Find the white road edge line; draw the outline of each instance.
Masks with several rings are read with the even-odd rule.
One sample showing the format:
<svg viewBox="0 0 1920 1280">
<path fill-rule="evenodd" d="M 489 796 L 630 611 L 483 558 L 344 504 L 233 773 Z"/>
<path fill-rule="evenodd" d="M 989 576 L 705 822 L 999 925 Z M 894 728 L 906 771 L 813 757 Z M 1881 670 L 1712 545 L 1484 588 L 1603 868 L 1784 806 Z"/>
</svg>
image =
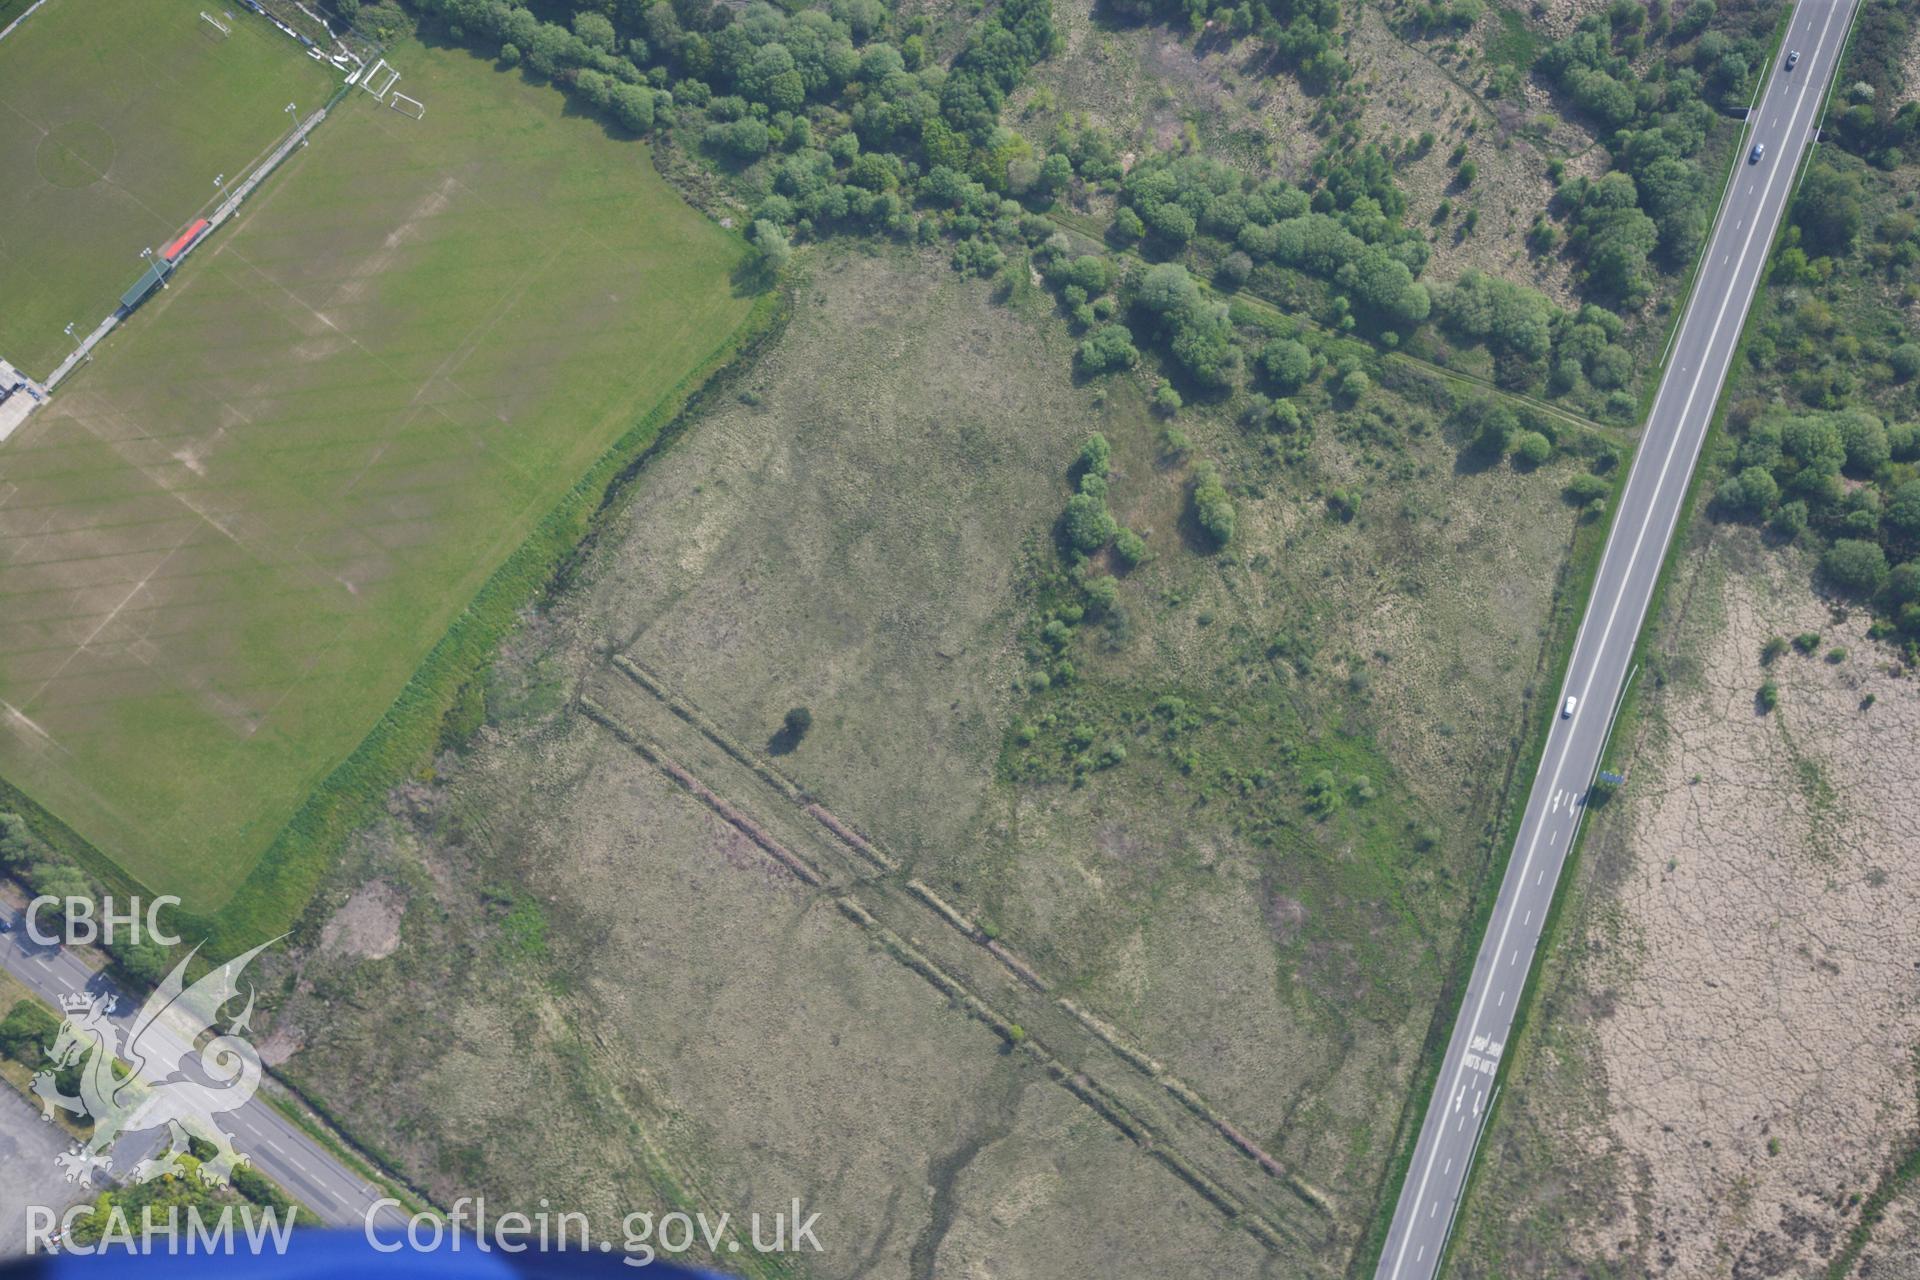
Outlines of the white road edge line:
<svg viewBox="0 0 1920 1280">
<path fill-rule="evenodd" d="M 1603 653 L 1617 617 L 1622 597 L 1632 577 L 1631 569 L 1638 562 L 1640 549 L 1644 543 L 1646 533 L 1651 524 L 1656 503 L 1650 503 L 1627 561 L 1627 571 L 1622 577 L 1620 590 L 1616 594 L 1606 622 L 1601 631 L 1599 648 Z M 1677 425 L 1659 474 L 1655 481 L 1653 493 L 1656 498 L 1663 491 L 1675 451 L 1684 432 Z M 1704 350 L 1710 355 L 1725 321 L 1727 311 L 1736 290 L 1730 290 L 1721 300 L 1719 312 L 1715 316 L 1713 327 L 1709 331 Z M 1430 1151 L 1412 1207 L 1416 1214 L 1418 1204 L 1425 1199 L 1426 1188 L 1430 1178 L 1432 1162 L 1438 1153 L 1436 1149 Z M 1678 423 L 1684 424 L 1696 398 L 1705 368 L 1705 364 L 1700 374 L 1696 374 L 1680 412 Z M 1554 776 L 1556 782 L 1572 744 L 1572 735 L 1568 734 L 1563 743 L 1560 756 L 1555 765 Z M 1531 866 L 1534 854 L 1537 850 L 1539 831 L 1537 827 L 1522 863 L 1522 873 Z M 1760 203 L 1763 207 L 1771 194 L 1775 180 L 1784 167 L 1777 163 L 1769 171 L 1765 186 L 1769 197 L 1763 197 Z M 1391 1275 L 1397 1278 L 1404 1263 L 1405 1250 L 1411 1239 L 1404 1236 Z M 1828 8 L 1827 17 L 1816 45 L 1824 45 L 1833 17 L 1839 6 Z M 1751 250 L 1754 231 L 1750 230 L 1742 244 L 1742 269 L 1746 267 L 1747 256 Z M 1480 1002 L 1469 1025 L 1469 1029 L 1477 1026 L 1484 1011 L 1485 995 L 1484 990 Z M 1650 423 L 1657 414 L 1660 402 L 1664 397 L 1665 379 L 1649 414 Z M 1501 930 L 1500 945 L 1504 946 L 1511 927 L 1511 914 L 1510 909 Z M 1791 122 L 1798 121 L 1800 109 L 1806 100 L 1802 98 L 1791 111 L 1789 134 L 1794 130 Z M 1583 700 L 1591 688 L 1593 675 L 1590 668 L 1586 680 L 1582 687 L 1581 695 Z M 1456 1069 L 1456 1080 L 1466 1071 L 1464 1059 Z M 1578 655 L 1581 636 L 1577 635 L 1574 653 Z M 1750 296 L 1742 309 L 1742 321 L 1751 300 Z M 1686 318 L 1684 314 L 1680 325 L 1685 328 Z M 1632 477 L 1630 472 L 1628 484 L 1631 487 Z M 1603 550 L 1603 565 L 1607 556 Z M 1583 617 L 1581 631 L 1585 630 Z M 1502 991 L 1501 998 L 1503 1005 L 1504 995 Z M 1611 543 L 1611 532 L 1608 550 Z"/>
</svg>

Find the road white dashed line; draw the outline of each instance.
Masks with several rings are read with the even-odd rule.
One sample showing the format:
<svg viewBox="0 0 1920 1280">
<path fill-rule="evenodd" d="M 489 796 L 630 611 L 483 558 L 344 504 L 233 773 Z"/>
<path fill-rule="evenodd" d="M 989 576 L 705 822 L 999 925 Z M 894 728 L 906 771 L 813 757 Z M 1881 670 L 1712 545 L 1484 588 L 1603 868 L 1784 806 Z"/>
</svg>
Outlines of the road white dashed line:
<svg viewBox="0 0 1920 1280">
<path fill-rule="evenodd" d="M 1703 363 L 1703 370 L 1711 366 L 1732 296 L 1731 291 L 1729 297 L 1721 302 L 1719 315 L 1713 319 L 1706 343 L 1707 360 Z M 1851 10 L 1852 4 L 1835 5 L 1827 14 L 1826 25 L 1817 37 L 1814 55 L 1809 61 L 1811 67 L 1817 67 L 1824 61 L 1823 48 L 1828 32 L 1837 13 Z M 1615 618 L 1624 603 L 1628 585 L 1622 584 L 1619 597 L 1613 602 L 1613 609 L 1606 617 L 1606 626 L 1601 635 L 1599 648 L 1604 653 L 1608 636 L 1612 631 Z M 1429 1154 L 1426 1169 L 1421 1175 L 1418 1184 L 1412 1188 L 1412 1203 L 1408 1206 L 1416 1215 L 1418 1201 L 1425 1196 L 1432 1158 L 1438 1152 Z M 1640 540 L 1636 540 L 1633 549 L 1628 556 L 1626 574 L 1629 584 L 1639 563 Z M 1777 162 L 1767 173 L 1770 199 L 1782 174 L 1791 174 Z M 1656 510 L 1658 505 L 1657 500 L 1665 494 L 1667 481 L 1667 467 L 1662 466 L 1659 477 L 1653 485 Z M 1692 388 L 1686 393 L 1684 406 L 1680 409 L 1680 416 L 1683 420 L 1687 418 L 1693 406 L 1695 392 L 1701 389 L 1697 378 Z M 1404 1250 L 1415 1242 L 1402 1239 L 1400 1246 L 1400 1253 L 1391 1263 L 1390 1274 L 1396 1276 L 1400 1274 L 1400 1259 L 1404 1259 Z M 1794 132 L 1799 122 L 1798 111 L 1807 104 L 1797 103 L 1790 106 L 1790 120 L 1788 133 Z M 1674 442 L 1667 450 L 1667 462 L 1670 466 L 1674 461 L 1675 451 L 1685 432 L 1676 432 Z M 1568 813 L 1577 819 L 1582 805 L 1582 796 L 1574 796 Z M 1748 266 L 1748 260 L 1753 238 L 1750 233 L 1742 250 L 1744 272 Z M 1653 513 L 1649 512 L 1642 523 L 1641 538 L 1645 539 L 1652 523 Z M 1664 384 L 1661 388 L 1662 392 L 1678 392 L 1680 384 L 1676 382 L 1670 386 Z M 1583 650 L 1582 638 L 1577 636 L 1575 644 L 1576 659 Z M 1468 1055 L 1469 1060 L 1461 1064 L 1457 1069 L 1463 1073 L 1472 1064 L 1473 1055 Z M 1478 1024 L 1481 1010 L 1475 1009 L 1471 1015 L 1472 1021 L 1469 1025 Z M 1757 173 L 1756 180 L 1750 182 L 1747 195 L 1752 196 L 1757 190 Z M 1805 26 L 1810 33 L 1817 24 L 1810 15 Z M 1563 832 L 1555 831 L 1551 833 L 1553 845 L 1557 848 L 1558 840 Z M 1500 938 L 1495 944 L 1494 953 L 1497 957 L 1497 946 L 1506 939 L 1503 927 Z M 1544 885 L 1544 867 L 1535 881 L 1537 885 Z M 1531 860 L 1532 849 L 1528 849 L 1526 859 L 1522 863 L 1522 876 L 1527 861 Z M 1419 1249 L 1417 1260 L 1423 1261 L 1425 1248 L 1423 1243 Z M 1505 992 L 1498 992 L 1499 1005 L 1503 1010 Z M 1550 776 L 1544 769 L 1538 781 L 1547 782 Z M 1553 810 L 1558 813 L 1557 801 L 1561 794 L 1556 790 Z M 1744 216 L 1738 222 L 1737 230 L 1744 232 Z M 1756 219 L 1756 224 L 1764 219 L 1765 208 Z M 1723 264 L 1730 264 L 1730 253 L 1723 257 Z M 1566 758 L 1566 751 L 1563 745 L 1561 759 L 1563 765 Z M 1480 997 L 1482 1010 L 1485 997 L 1483 987 Z M 1449 1177 L 1453 1161 L 1449 1158 L 1447 1170 Z M 1527 926 L 1531 924 L 1531 911 L 1527 911 Z M 1596 675 L 1590 672 L 1588 678 L 1589 686 Z M 1681 372 L 1691 374 L 1690 366 L 1685 366 Z M 1389 1268 L 1383 1265 L 1382 1275 L 1389 1274 Z M 1656 396 L 1656 408 L 1664 397 Z M 1505 920 L 1510 928 L 1510 911 Z M 1536 828 L 1535 839 L 1543 832 Z M 1777 117 L 1770 123 L 1777 127 Z M 1764 256 L 1759 269 L 1764 270 Z M 1609 554 L 1613 551 L 1610 538 Z M 1691 472 L 1691 461 L 1686 469 Z M 1430 1209 L 1430 1218 L 1436 1216 Z M 1683 325 L 1688 317 L 1682 316 Z M 1587 629 L 1583 620 L 1582 631 Z M 1459 1128 L 1464 1129 L 1463 1120 Z M 1810 68 L 1808 75 L 1814 74 Z M 1536 949 L 1538 940 L 1533 944 Z"/>
</svg>

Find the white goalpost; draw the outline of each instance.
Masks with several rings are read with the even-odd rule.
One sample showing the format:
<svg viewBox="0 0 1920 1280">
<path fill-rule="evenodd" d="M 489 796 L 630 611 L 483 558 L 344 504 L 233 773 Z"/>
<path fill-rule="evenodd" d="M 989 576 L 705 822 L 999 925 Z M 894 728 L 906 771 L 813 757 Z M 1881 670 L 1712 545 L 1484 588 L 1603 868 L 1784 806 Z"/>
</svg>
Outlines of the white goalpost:
<svg viewBox="0 0 1920 1280">
<path fill-rule="evenodd" d="M 204 10 L 199 12 L 199 17 L 205 25 L 200 28 L 203 35 L 217 41 L 225 40 L 232 32 L 229 23 L 213 16 Z"/>
<path fill-rule="evenodd" d="M 362 87 L 372 94 L 377 100 L 384 100 L 388 92 L 400 78 L 401 73 L 386 62 L 384 58 L 380 58 L 361 80 Z"/>
<path fill-rule="evenodd" d="M 415 120 L 423 119 L 425 111 L 424 104 L 418 100 L 395 91 L 387 103 L 390 107 Z"/>
</svg>

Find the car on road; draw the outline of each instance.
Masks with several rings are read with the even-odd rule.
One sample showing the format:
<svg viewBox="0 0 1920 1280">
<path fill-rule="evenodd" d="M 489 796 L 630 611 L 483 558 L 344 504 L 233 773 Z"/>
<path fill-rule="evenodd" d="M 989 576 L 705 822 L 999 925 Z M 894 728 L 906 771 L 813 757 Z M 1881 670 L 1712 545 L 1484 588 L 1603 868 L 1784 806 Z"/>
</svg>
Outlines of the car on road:
<svg viewBox="0 0 1920 1280">
<path fill-rule="evenodd" d="M 1800 56 L 1799 50 L 1789 51 L 1785 64 L 1786 70 L 1790 71 L 1796 66 Z"/>
<path fill-rule="evenodd" d="M 1749 160 L 1750 163 L 1758 163 L 1763 157 L 1765 153 L 1765 143 L 1756 143 L 1751 150 Z"/>
<path fill-rule="evenodd" d="M 1571 719 L 1575 711 L 1577 704 L 1577 696 L 1569 696 L 1566 700 L 1561 713 L 1562 719 Z"/>
</svg>

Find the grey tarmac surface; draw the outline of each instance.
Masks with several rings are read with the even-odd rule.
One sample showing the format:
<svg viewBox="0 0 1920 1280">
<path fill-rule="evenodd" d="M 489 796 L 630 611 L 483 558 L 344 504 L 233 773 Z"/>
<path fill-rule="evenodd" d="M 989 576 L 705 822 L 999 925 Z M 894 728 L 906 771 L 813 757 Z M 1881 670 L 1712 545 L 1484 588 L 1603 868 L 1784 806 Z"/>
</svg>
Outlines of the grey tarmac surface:
<svg viewBox="0 0 1920 1280">
<path fill-rule="evenodd" d="M 1377 1280 L 1423 1280 L 1436 1275 L 1489 1109 L 1495 1076 L 1565 860 L 1574 840 L 1638 638 L 1744 321 L 1795 182 L 1796 165 L 1811 142 L 1858 0 L 1799 0 L 1784 46 L 1757 97 L 1738 164 L 1726 191 L 1611 528 L 1516 841 L 1442 1063 L 1376 1273 Z M 1801 54 L 1792 71 L 1784 66 L 1790 49 Z M 1761 160 L 1750 159 L 1754 144 L 1765 146 Z"/>
<path fill-rule="evenodd" d="M 215 1120 L 257 1169 L 332 1226 L 361 1227 L 384 1191 L 347 1167 L 258 1095 Z M 87 965 L 77 954 L 62 947 L 37 945 L 26 933 L 21 913 L 10 909 L 4 913 L 12 927 L 0 937 L 0 963 L 14 977 L 57 1008 L 61 996 L 83 991 L 112 993 L 119 998 L 113 1017 L 124 1024 L 136 1016 L 146 993 L 127 993 Z M 403 1227 L 407 1215 L 388 1206 L 382 1209 L 376 1224 L 388 1229 Z M 132 1167 L 117 1145 L 112 1153 L 116 1170 Z M 50 1135 L 61 1135 L 52 1125 L 41 1124 Z M 26 1244 L 23 1233 L 14 1254 Z M 64 1149 L 61 1141 L 52 1150 Z"/>
</svg>

